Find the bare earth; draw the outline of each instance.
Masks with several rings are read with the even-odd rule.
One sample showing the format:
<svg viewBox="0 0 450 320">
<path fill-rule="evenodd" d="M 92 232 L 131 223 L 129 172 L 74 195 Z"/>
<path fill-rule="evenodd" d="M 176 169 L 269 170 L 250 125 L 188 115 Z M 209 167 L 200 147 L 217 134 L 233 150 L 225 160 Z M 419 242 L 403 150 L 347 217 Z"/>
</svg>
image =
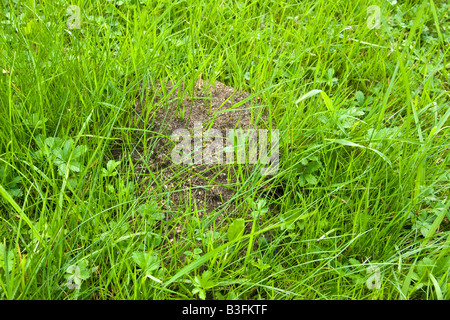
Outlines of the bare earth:
<svg viewBox="0 0 450 320">
<path fill-rule="evenodd" d="M 256 119 L 262 114 L 258 98 L 250 97 L 249 93 L 237 91 L 233 88 L 217 81 L 213 84 L 208 86 L 204 85 L 203 80 L 198 80 L 192 93 L 180 85 L 174 89 L 174 83 L 168 82 L 165 86 L 165 95 L 161 86 L 141 86 L 141 90 L 145 91 L 144 100 L 136 102 L 136 117 L 131 125 L 136 128 L 146 129 L 151 132 L 147 149 L 149 154 L 144 154 L 143 146 L 136 148 L 132 158 L 137 162 L 136 167 L 137 180 L 141 181 L 146 177 L 150 169 L 154 172 L 162 172 L 161 181 L 155 182 L 148 181 L 147 188 L 151 190 L 154 183 L 163 184 L 170 195 L 167 202 L 167 196 L 163 198 L 163 209 L 173 213 L 180 208 L 191 207 L 192 212 L 196 207 L 201 218 L 205 214 L 220 209 L 221 213 L 229 216 L 234 211 L 233 190 L 239 187 L 239 182 L 235 172 L 237 164 L 176 164 L 172 161 L 171 154 L 172 149 L 179 142 L 171 140 L 171 136 L 174 131 L 181 128 L 189 130 L 193 141 L 194 122 L 201 122 L 203 126 L 203 136 L 210 128 L 219 130 L 223 135 L 224 147 L 227 129 L 251 129 L 256 128 Z M 184 121 L 180 115 L 180 111 L 183 107 L 185 111 Z M 152 119 L 147 121 L 148 125 L 144 125 L 143 119 Z M 184 202 L 190 203 L 190 206 L 179 205 Z M 204 138 L 203 147 L 209 143 Z M 247 164 L 247 172 L 253 167 Z M 115 158 L 121 158 L 121 154 Z M 223 158 L 225 163 L 225 154 Z"/>
</svg>

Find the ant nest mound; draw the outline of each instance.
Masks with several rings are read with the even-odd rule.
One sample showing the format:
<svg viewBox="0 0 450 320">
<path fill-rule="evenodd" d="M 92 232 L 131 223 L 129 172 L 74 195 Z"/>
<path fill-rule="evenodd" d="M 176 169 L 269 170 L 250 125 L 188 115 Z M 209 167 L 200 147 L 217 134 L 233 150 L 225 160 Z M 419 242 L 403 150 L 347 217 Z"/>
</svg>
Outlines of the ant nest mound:
<svg viewBox="0 0 450 320">
<path fill-rule="evenodd" d="M 205 87 L 200 79 L 191 90 L 184 85 L 177 86 L 169 81 L 163 86 L 159 84 L 140 89 L 146 91 L 142 100 L 136 103 L 137 120 L 133 121 L 133 126 L 147 130 L 147 154 L 143 154 L 143 147 L 139 148 L 141 152 L 134 152 L 133 157 L 140 162 L 137 166 L 138 181 L 150 171 L 157 176 L 159 181 L 148 181 L 147 188 L 149 184 L 160 190 L 164 185 L 163 209 L 174 213 L 180 208 L 191 208 L 191 212 L 196 209 L 201 217 L 206 213 L 221 209 L 230 214 L 234 209 L 233 195 L 242 185 L 245 179 L 238 172 L 245 174 L 256 168 L 248 162 L 238 170 L 236 154 L 234 152 L 234 162 L 228 162 L 227 135 L 229 130 L 242 129 L 256 129 L 257 120 L 261 120 L 262 112 L 259 99 L 246 92 L 239 91 L 218 81 Z M 191 156 L 174 162 L 173 150 L 184 138 Z M 183 135 L 176 140 L 172 134 L 181 132 Z M 186 149 L 182 149 L 183 157 L 186 153 Z M 215 150 L 211 145 L 214 140 Z M 244 151 L 248 151 L 247 145 Z M 207 150 L 213 150 L 210 154 Z M 221 160 L 218 164 L 218 156 Z"/>
</svg>

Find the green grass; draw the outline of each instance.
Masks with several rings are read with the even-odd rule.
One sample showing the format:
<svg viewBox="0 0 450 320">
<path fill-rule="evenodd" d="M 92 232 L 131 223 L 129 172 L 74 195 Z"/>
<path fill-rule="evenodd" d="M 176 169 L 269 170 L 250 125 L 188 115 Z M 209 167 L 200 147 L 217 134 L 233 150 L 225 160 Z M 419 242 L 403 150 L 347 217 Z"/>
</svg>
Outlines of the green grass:
<svg viewBox="0 0 450 320">
<path fill-rule="evenodd" d="M 0 1 L 0 106 L 0 299 L 411 299 L 450 299 L 449 182 L 450 178 L 449 131 L 449 76 L 450 6 L 444 1 L 406 1 L 393 5 L 386 1 L 212 1 L 91 0 L 70 2 L 60 1 Z M 164 185 L 181 181 L 165 181 L 162 171 L 150 170 L 145 180 L 135 179 L 136 162 L 130 154 L 139 149 L 146 156 L 156 133 L 129 125 L 138 116 L 133 105 L 146 94 L 139 89 L 140 83 L 183 82 L 193 87 L 200 75 L 205 82 L 219 81 L 261 98 L 261 109 L 267 118 L 257 127 L 280 129 L 280 169 L 276 175 L 265 177 L 241 165 L 231 211 L 227 205 L 201 219 L 203 207 L 192 211 L 190 201 L 176 210 L 161 210 L 170 193 Z M 75 4 L 81 8 L 81 29 L 67 29 L 67 6 Z M 381 28 L 368 29 L 368 5 L 378 5 L 381 10 Z M 142 120 L 148 128 L 155 108 L 149 99 Z M 120 163 L 112 163 L 112 150 L 122 144 L 125 155 Z M 375 278 L 374 265 L 380 273 L 379 288 L 369 288 Z M 69 283 L 82 285 L 76 290 L 65 284 Z"/>
</svg>

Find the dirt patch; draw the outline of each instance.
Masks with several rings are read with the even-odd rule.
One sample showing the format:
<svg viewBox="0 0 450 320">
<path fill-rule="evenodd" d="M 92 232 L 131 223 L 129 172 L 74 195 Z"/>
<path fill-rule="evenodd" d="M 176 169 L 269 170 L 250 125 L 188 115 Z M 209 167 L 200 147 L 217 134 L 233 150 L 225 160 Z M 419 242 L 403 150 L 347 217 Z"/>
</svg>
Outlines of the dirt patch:
<svg viewBox="0 0 450 320">
<path fill-rule="evenodd" d="M 183 84 L 177 86 L 170 82 L 163 84 L 141 86 L 141 90 L 145 91 L 144 99 L 137 102 L 135 107 L 137 116 L 133 121 L 132 126 L 147 130 L 149 137 L 147 146 L 148 154 L 144 154 L 144 145 L 136 148 L 132 158 L 137 161 L 136 170 L 138 181 L 148 173 L 149 169 L 155 172 L 161 172 L 161 180 L 159 184 L 163 184 L 170 195 L 169 201 L 165 201 L 163 209 L 170 211 L 176 211 L 180 208 L 191 207 L 191 213 L 196 207 L 201 218 L 205 213 L 209 213 L 221 207 L 228 216 L 234 211 L 233 195 L 240 182 L 237 164 L 226 164 L 226 154 L 222 152 L 222 164 L 217 164 L 218 153 L 212 153 L 207 164 L 197 162 L 194 153 L 192 159 L 193 164 L 175 164 L 172 158 L 172 150 L 178 142 L 171 140 L 172 133 L 179 129 L 185 129 L 190 133 L 192 150 L 196 148 L 194 141 L 202 131 L 203 140 L 201 144 L 203 150 L 209 146 L 213 140 L 207 138 L 208 134 L 214 136 L 216 143 L 220 140 L 225 148 L 228 129 L 255 129 L 258 120 L 262 114 L 259 99 L 246 92 L 238 91 L 231 87 L 217 81 L 210 85 L 205 84 L 200 79 L 191 90 Z M 246 164 L 240 172 L 249 172 L 253 166 Z M 223 136 L 216 136 L 218 131 Z M 144 126 L 145 118 L 148 124 Z"/>
</svg>

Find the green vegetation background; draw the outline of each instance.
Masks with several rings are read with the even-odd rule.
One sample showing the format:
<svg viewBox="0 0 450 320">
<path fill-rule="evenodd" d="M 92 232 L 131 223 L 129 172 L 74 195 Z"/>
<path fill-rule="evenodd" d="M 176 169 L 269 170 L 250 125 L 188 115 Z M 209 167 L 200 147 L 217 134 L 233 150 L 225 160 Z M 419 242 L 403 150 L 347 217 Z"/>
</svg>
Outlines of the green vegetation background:
<svg viewBox="0 0 450 320">
<path fill-rule="evenodd" d="M 0 299 L 427 299 L 450 299 L 449 217 L 449 77 L 450 5 L 445 1 L 288 1 L 274 0 L 252 1 L 152 1 L 148 0 L 66 1 L 0 0 Z M 134 104 L 144 96 L 140 83 L 183 82 L 193 87 L 200 76 L 206 82 L 220 81 L 261 98 L 259 109 L 269 119 L 258 127 L 280 129 L 280 171 L 269 179 L 240 166 L 232 213 L 225 208 L 200 219 L 202 208 L 192 211 L 190 202 L 175 211 L 161 209 L 169 196 L 161 171 L 150 169 L 146 179 L 137 180 L 132 152 L 143 149 L 144 158 L 153 136 L 149 130 L 130 127 L 129 122 L 137 117 Z M 81 29 L 69 29 L 66 23 L 75 12 L 66 12 L 70 4 L 80 7 Z M 149 101 L 141 120 L 148 125 L 156 108 Z M 112 150 L 120 141 L 125 155 L 120 162 L 113 160 Z M 366 11 L 371 4 L 380 7 L 380 27 L 373 29 L 377 11 Z"/>
</svg>

